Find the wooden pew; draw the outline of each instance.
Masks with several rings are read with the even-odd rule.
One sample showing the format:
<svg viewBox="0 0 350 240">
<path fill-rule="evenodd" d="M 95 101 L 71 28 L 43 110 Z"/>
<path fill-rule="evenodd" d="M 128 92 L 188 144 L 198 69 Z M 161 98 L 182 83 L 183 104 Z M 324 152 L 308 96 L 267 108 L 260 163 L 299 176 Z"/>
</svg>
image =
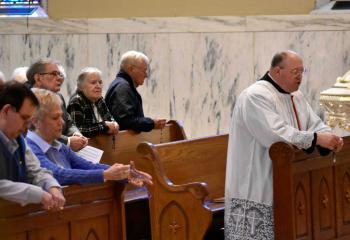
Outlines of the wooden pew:
<svg viewBox="0 0 350 240">
<path fill-rule="evenodd" d="M 224 202 L 216 203 L 212 200 L 224 197 L 224 191 L 228 135 L 222 135 L 220 136 L 208 137 L 154 145 L 149 143 L 143 143 L 139 145 L 138 152 L 144 156 L 135 162 L 136 167 L 152 175 L 153 179 L 154 185 L 148 187 L 151 196 L 149 202 L 151 218 L 152 240 L 176 239 L 183 240 L 188 239 L 192 240 L 203 239 L 210 226 L 214 226 L 218 228 L 223 228 L 223 222 Z M 213 221 L 213 219 L 218 219 L 219 223 Z"/>
<path fill-rule="evenodd" d="M 101 163 L 111 164 L 118 163 L 129 164 L 130 160 L 132 160 L 138 157 L 136 149 L 138 145 L 142 142 L 149 142 L 155 144 L 174 141 L 187 139 L 183 128 L 181 124 L 174 120 L 169 120 L 164 129 L 160 130 L 159 129 L 155 129 L 149 132 L 140 132 L 140 133 L 129 130 L 120 131 L 113 142 L 113 137 L 109 135 L 99 135 L 93 138 L 89 139 L 89 145 L 104 150 L 104 153 L 101 160 Z"/>
<path fill-rule="evenodd" d="M 123 198 L 124 184 L 118 183 L 106 183 L 105 184 L 78 186 L 76 185 L 63 188 L 64 195 L 66 199 L 66 204 L 64 210 L 57 212 L 46 211 L 38 204 L 31 204 L 23 207 L 18 204 L 0 199 L 0 239 L 5 240 L 46 240 L 53 239 L 68 240 L 87 239 L 125 240 L 125 234 L 124 209 Z"/>
<path fill-rule="evenodd" d="M 115 138 L 114 143 L 112 136 L 102 135 L 97 136 L 89 140 L 89 145 L 102 149 L 104 153 L 101 160 L 102 163 L 112 164 L 117 163 L 129 164 L 130 160 L 135 160 L 140 157 L 136 150 L 138 145 L 142 142 L 148 142 L 156 144 L 186 139 L 186 136 L 183 128 L 181 124 L 174 120 L 169 120 L 163 130 L 155 129 L 150 132 L 142 132 L 138 133 L 130 130 L 119 132 Z M 128 239 L 151 239 L 149 216 L 148 199 L 148 194 L 145 188 L 137 189 L 128 186 L 125 195 L 125 207 L 126 217 L 127 235 Z"/>
<path fill-rule="evenodd" d="M 309 155 L 301 151 L 286 143 L 276 143 L 271 146 L 270 150 L 270 154 L 273 164 L 274 214 L 275 224 L 275 240 L 303 240 L 350 239 L 350 136 L 344 139 L 344 146 L 342 151 L 336 154 L 336 158 L 331 154 L 327 156 L 321 156 L 316 152 Z"/>
</svg>

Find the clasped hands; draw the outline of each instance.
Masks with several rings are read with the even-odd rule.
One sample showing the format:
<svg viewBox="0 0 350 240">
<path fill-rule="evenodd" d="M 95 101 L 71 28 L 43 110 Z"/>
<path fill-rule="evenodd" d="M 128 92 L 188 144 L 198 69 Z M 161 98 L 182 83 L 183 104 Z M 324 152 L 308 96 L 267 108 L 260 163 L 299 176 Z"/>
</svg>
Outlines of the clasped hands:
<svg viewBox="0 0 350 240">
<path fill-rule="evenodd" d="M 328 149 L 332 150 L 334 152 L 338 152 L 342 149 L 343 145 L 343 138 L 339 137 L 332 133 L 328 132 L 318 132 L 317 135 L 317 142 L 316 144 Z"/>
</svg>

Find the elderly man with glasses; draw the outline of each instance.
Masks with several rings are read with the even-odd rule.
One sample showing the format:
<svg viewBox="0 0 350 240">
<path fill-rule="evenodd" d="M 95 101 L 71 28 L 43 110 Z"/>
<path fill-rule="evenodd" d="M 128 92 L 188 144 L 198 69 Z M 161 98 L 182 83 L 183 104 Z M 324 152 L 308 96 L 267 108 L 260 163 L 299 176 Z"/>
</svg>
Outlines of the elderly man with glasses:
<svg viewBox="0 0 350 240">
<path fill-rule="evenodd" d="M 121 59 L 120 70 L 115 79 L 110 85 L 105 98 L 106 103 L 112 115 L 119 125 L 121 130 L 130 129 L 139 132 L 143 131 L 147 132 L 153 129 L 160 129 L 164 127 L 166 122 L 166 119 L 161 119 L 145 117 L 144 114 L 142 104 L 142 99 L 136 88 L 144 83 L 145 79 L 149 77 L 149 60 L 147 56 L 140 52 L 134 51 L 128 51 L 122 55 Z"/>
<path fill-rule="evenodd" d="M 46 89 L 51 91 L 57 93 L 59 92 L 64 81 L 64 75 L 60 69 L 60 65 L 55 60 L 49 59 L 41 59 L 36 62 L 30 66 L 27 72 L 27 77 L 28 81 L 25 83 L 28 87 L 33 88 L 31 87 Z M 62 107 L 64 124 L 61 138 L 59 140 L 70 147 L 75 151 L 79 150 L 86 146 L 88 142 L 87 138 L 83 136 L 75 125 L 67 111 L 65 102 L 63 96 L 59 94 L 62 101 Z"/>
<path fill-rule="evenodd" d="M 225 197 L 225 239 L 236 239 L 245 240 L 252 239 L 270 240 L 274 239 L 273 206 L 272 163 L 269 154 L 269 148 L 273 143 L 281 141 L 292 144 L 308 153 L 312 152 L 317 148 L 321 154 L 328 154 L 332 151 L 336 152 L 341 150 L 343 143 L 342 138 L 331 133 L 331 129 L 322 122 L 312 109 L 299 89 L 304 71 L 303 61 L 299 55 L 291 51 L 284 51 L 274 55 L 272 60 L 270 70 L 258 81 L 243 91 L 238 98 L 232 116 L 232 123 L 229 140 L 226 172 Z"/>
</svg>

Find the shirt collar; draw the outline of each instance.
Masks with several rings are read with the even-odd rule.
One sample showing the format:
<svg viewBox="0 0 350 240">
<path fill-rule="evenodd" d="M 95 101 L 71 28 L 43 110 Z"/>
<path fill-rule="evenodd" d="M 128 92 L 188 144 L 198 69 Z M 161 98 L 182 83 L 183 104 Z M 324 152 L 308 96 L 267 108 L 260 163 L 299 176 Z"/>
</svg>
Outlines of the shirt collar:
<svg viewBox="0 0 350 240">
<path fill-rule="evenodd" d="M 280 87 L 272 77 L 268 71 L 260 80 L 264 80 L 269 82 L 270 83 L 281 93 L 286 94 L 290 94 Z"/>
<path fill-rule="evenodd" d="M 7 146 L 9 152 L 12 154 L 16 151 L 19 146 L 16 140 L 14 139 L 9 139 L 0 129 L 0 141 L 4 144 L 2 145 Z"/>
<path fill-rule="evenodd" d="M 26 137 L 35 142 L 44 153 L 48 153 L 46 152 L 51 148 L 55 148 L 58 150 L 60 150 L 63 144 L 56 140 L 55 139 L 52 145 L 51 145 L 35 132 L 33 131 L 28 131 L 27 135 Z"/>
</svg>

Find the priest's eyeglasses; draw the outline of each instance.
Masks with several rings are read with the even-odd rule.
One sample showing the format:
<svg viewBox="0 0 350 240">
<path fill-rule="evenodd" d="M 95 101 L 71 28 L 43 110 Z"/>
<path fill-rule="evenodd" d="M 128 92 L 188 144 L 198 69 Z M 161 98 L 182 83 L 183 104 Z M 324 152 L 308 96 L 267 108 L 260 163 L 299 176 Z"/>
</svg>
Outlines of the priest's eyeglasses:
<svg viewBox="0 0 350 240">
<path fill-rule="evenodd" d="M 297 68 L 290 70 L 290 73 L 295 76 L 302 75 L 306 73 L 307 72 L 306 68 Z"/>
</svg>

